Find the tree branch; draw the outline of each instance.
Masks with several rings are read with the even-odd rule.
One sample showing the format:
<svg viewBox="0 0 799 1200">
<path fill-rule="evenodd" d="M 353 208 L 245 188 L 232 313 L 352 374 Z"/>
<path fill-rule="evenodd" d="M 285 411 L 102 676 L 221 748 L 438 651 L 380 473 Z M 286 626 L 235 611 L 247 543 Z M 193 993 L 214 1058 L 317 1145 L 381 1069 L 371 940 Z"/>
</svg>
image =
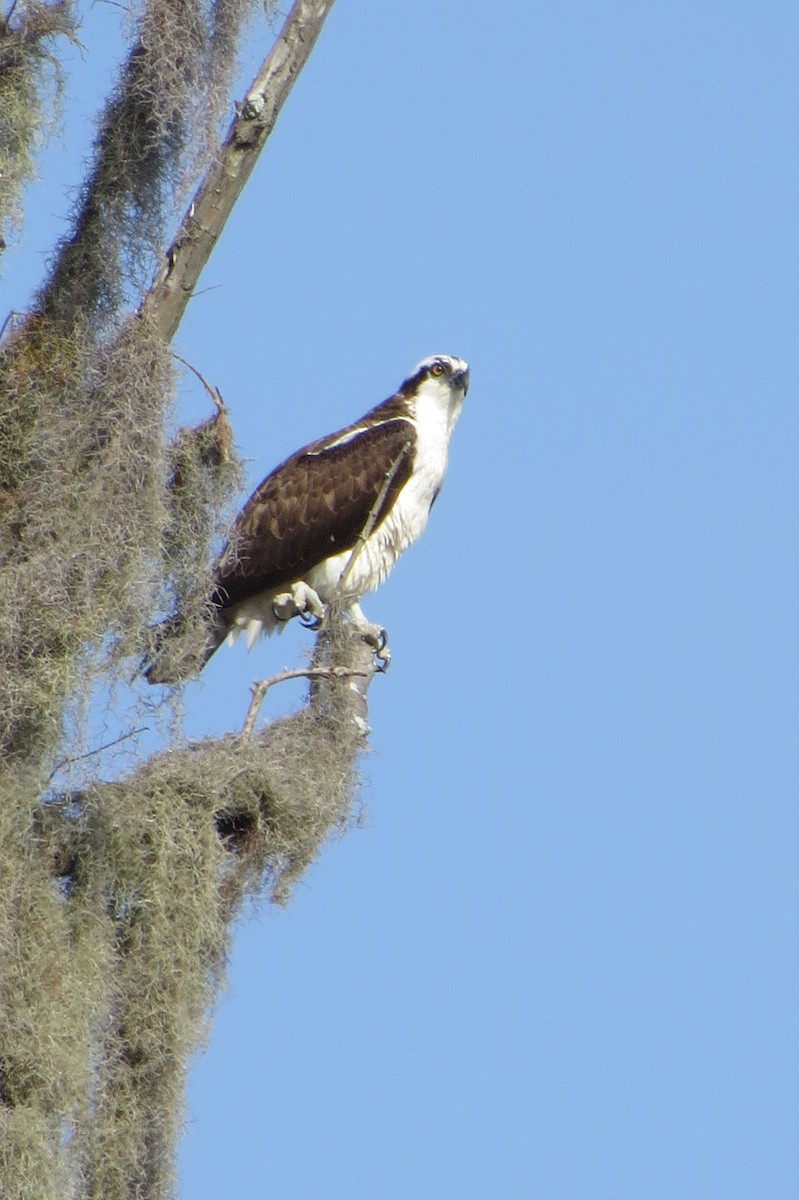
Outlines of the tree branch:
<svg viewBox="0 0 799 1200">
<path fill-rule="evenodd" d="M 245 738 L 251 737 L 258 714 L 268 691 L 272 686 L 281 682 L 299 678 L 320 679 L 338 679 L 358 677 L 366 678 L 375 672 L 352 669 L 342 666 L 315 666 L 310 667 L 287 669 L 252 685 L 252 698 L 240 736 Z"/>
<path fill-rule="evenodd" d="M 205 265 L 272 129 L 297 77 L 310 55 L 334 0 L 296 0 L 274 45 L 255 77 L 245 100 L 232 123 L 218 156 L 195 194 L 161 268 L 141 305 L 140 313 L 154 322 L 156 329 L 167 344 L 173 338 Z"/>
</svg>

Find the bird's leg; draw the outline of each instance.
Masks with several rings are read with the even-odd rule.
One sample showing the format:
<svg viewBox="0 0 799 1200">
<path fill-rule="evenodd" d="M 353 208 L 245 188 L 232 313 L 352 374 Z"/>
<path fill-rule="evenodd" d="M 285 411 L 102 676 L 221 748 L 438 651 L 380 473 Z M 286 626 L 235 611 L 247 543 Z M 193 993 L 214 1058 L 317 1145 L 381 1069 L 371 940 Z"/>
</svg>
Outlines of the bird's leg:
<svg viewBox="0 0 799 1200">
<path fill-rule="evenodd" d="M 325 607 L 316 591 L 302 580 L 293 584 L 290 591 L 278 594 L 273 598 L 272 605 L 273 612 L 276 618 L 281 621 L 287 621 L 299 615 L 303 623 L 307 628 L 316 629 L 320 627 L 325 614 Z"/>
</svg>

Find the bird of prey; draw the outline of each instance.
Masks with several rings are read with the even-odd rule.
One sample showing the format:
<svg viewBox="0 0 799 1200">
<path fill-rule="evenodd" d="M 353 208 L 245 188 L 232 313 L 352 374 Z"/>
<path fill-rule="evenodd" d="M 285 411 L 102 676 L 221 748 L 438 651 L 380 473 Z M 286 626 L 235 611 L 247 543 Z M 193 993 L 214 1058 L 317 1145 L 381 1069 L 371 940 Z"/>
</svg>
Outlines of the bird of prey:
<svg viewBox="0 0 799 1200">
<path fill-rule="evenodd" d="M 437 354 L 421 361 L 396 392 L 354 423 L 297 451 L 272 471 L 256 489 L 236 519 L 230 539 L 215 565 L 207 644 L 201 653 L 187 656 L 170 653 L 170 642 L 180 627 L 180 617 L 172 617 L 160 627 L 155 652 L 146 674 L 151 683 L 173 683 L 199 672 L 223 642 L 245 632 L 250 647 L 260 634 L 272 634 L 294 615 L 321 618 L 327 603 L 339 598 L 347 615 L 374 636 L 378 629 L 367 622 L 357 601 L 384 581 L 399 557 L 423 532 L 446 475 L 449 443 L 469 385 L 469 367 L 463 359 Z"/>
</svg>

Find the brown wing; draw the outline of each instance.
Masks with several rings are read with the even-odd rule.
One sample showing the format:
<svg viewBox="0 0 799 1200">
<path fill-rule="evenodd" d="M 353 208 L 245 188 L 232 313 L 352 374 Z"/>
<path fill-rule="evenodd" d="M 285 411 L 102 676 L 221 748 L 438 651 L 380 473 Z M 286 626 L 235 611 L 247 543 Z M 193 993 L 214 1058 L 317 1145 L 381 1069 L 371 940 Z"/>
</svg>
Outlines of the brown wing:
<svg viewBox="0 0 799 1200">
<path fill-rule="evenodd" d="M 249 499 L 236 522 L 231 540 L 220 557 L 216 572 L 217 586 L 212 600 L 221 607 L 232 605 L 264 590 L 278 589 L 298 580 L 325 558 L 352 548 L 363 531 L 390 473 L 395 470 L 373 527 L 379 525 L 413 469 L 414 425 L 400 417 L 367 427 L 340 445 L 327 445 L 343 434 L 310 445 L 285 461 L 264 480 Z"/>
</svg>

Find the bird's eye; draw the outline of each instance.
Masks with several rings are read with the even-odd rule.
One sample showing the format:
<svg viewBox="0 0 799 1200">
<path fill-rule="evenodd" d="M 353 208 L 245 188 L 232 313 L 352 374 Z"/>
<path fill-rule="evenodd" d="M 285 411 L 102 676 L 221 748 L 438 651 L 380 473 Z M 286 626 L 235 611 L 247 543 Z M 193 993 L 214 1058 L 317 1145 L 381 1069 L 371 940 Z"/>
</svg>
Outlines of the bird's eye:
<svg viewBox="0 0 799 1200">
<path fill-rule="evenodd" d="M 431 374 L 436 377 L 440 377 L 445 371 L 444 365 L 440 362 L 436 362 L 431 368 Z"/>
</svg>

